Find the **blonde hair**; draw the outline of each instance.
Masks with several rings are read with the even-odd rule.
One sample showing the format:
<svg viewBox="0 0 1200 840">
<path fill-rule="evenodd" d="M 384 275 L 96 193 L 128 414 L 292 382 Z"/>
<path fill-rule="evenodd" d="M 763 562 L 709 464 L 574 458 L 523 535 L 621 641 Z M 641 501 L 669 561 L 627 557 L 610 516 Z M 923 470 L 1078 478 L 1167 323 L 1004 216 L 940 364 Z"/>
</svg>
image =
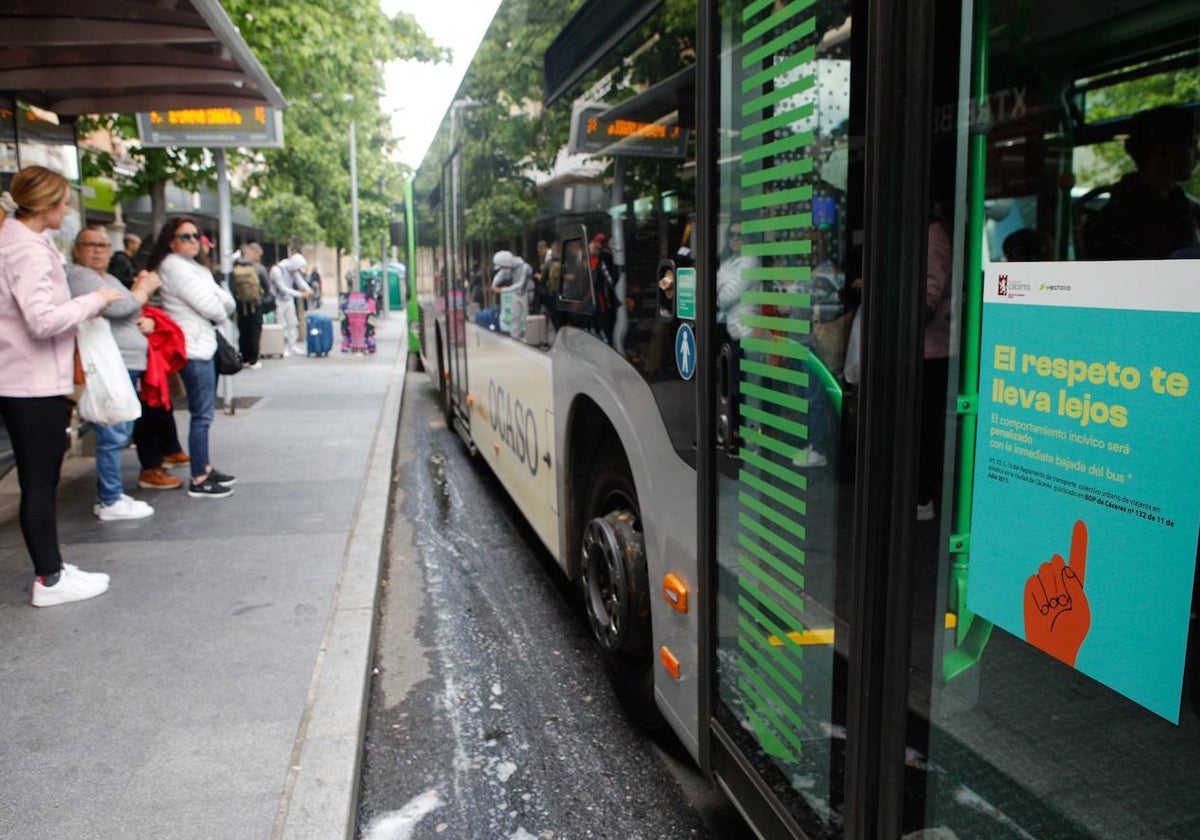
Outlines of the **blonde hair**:
<svg viewBox="0 0 1200 840">
<path fill-rule="evenodd" d="M 18 219 L 36 215 L 51 209 L 59 203 L 69 188 L 69 181 L 59 172 L 40 166 L 27 166 L 15 174 L 7 193 L 12 202 L 0 202 L 0 225 L 15 204 L 15 215 Z"/>
</svg>

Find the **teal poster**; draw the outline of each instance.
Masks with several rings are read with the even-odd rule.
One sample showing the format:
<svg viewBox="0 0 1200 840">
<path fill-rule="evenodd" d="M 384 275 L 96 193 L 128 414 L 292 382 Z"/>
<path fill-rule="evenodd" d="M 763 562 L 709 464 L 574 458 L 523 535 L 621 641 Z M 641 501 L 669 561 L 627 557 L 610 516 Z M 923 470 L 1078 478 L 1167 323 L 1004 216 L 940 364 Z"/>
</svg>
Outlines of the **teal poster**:
<svg viewBox="0 0 1200 840">
<path fill-rule="evenodd" d="M 985 282 L 967 608 L 1048 654 L 1171 721 L 1178 723 L 1200 520 L 1200 261 L 1174 261 L 1093 263 L 995 263 L 989 268 Z"/>
</svg>

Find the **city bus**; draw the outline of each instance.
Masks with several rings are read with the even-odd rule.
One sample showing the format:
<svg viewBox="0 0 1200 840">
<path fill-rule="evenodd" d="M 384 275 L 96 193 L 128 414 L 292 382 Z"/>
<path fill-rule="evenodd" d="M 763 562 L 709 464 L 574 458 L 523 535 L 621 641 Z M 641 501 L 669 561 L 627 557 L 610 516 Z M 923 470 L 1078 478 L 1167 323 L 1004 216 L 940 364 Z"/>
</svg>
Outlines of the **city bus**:
<svg viewBox="0 0 1200 840">
<path fill-rule="evenodd" d="M 1200 376 L 1193 287 L 1200 287 L 1196 115 L 1200 100 L 1200 5 L 1191 0 L 1060 0 L 575 0 L 559 4 L 503 0 L 414 181 L 411 210 L 418 352 L 454 435 L 494 472 L 558 566 L 576 582 L 613 688 L 638 725 L 669 728 L 763 838 L 1195 838 L 1200 815 L 1190 776 L 1200 753 L 1192 595 L 1197 531 L 1195 405 L 1187 383 Z"/>
</svg>

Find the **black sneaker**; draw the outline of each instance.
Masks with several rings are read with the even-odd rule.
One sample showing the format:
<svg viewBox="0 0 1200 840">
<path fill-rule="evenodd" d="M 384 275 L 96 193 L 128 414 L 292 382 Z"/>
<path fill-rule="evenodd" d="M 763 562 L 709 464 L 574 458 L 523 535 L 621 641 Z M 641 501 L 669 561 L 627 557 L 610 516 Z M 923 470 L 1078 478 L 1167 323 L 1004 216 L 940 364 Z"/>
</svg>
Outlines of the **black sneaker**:
<svg viewBox="0 0 1200 840">
<path fill-rule="evenodd" d="M 225 487 L 213 480 L 216 471 L 200 483 L 190 482 L 188 488 L 188 496 L 198 498 L 223 498 L 232 495 L 234 491 L 229 487 Z"/>
<path fill-rule="evenodd" d="M 209 472 L 208 479 L 223 487 L 231 487 L 235 484 L 237 479 L 234 476 L 222 473 L 213 467 Z"/>
</svg>

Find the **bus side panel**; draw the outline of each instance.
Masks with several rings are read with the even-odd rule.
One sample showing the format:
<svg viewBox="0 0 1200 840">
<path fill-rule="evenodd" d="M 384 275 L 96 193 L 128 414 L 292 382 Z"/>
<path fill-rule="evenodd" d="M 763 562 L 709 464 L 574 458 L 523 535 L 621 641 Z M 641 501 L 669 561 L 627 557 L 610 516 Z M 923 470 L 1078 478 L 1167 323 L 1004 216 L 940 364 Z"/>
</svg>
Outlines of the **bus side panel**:
<svg viewBox="0 0 1200 840">
<path fill-rule="evenodd" d="M 656 695 L 661 709 L 695 759 L 699 760 L 699 683 L 698 622 L 699 602 L 696 533 L 696 472 L 676 454 L 651 389 L 637 371 L 610 347 L 586 332 L 567 328 L 560 332 L 550 355 L 553 361 L 554 403 L 559 419 L 555 442 L 558 453 L 572 452 L 568 411 L 583 396 L 597 404 L 615 430 L 627 456 L 638 498 L 645 540 L 652 615 Z M 686 614 L 671 608 L 661 595 L 663 577 L 671 572 L 685 583 L 691 596 Z M 660 665 L 659 652 L 665 645 L 680 662 L 680 680 L 676 680 Z M 570 482 L 564 480 L 558 506 L 564 517 L 575 514 L 569 499 Z M 561 463 L 563 476 L 586 469 L 589 464 Z M 567 569 L 573 578 L 580 570 Z M 571 557 L 564 544 L 562 556 Z"/>
<path fill-rule="evenodd" d="M 560 562 L 560 542 L 556 503 L 558 461 L 555 455 L 551 371 L 551 363 L 545 352 L 468 322 L 466 326 L 467 368 L 469 372 L 470 434 L 481 456 L 491 467 L 555 559 Z"/>
<path fill-rule="evenodd" d="M 420 348 L 420 356 L 422 364 L 435 387 L 441 388 L 442 372 L 438 363 L 439 355 L 439 323 L 444 332 L 444 318 L 436 298 L 422 295 L 419 302 L 421 315 L 420 320 L 421 337 Z M 441 352 L 445 353 L 444 346 Z"/>
</svg>

